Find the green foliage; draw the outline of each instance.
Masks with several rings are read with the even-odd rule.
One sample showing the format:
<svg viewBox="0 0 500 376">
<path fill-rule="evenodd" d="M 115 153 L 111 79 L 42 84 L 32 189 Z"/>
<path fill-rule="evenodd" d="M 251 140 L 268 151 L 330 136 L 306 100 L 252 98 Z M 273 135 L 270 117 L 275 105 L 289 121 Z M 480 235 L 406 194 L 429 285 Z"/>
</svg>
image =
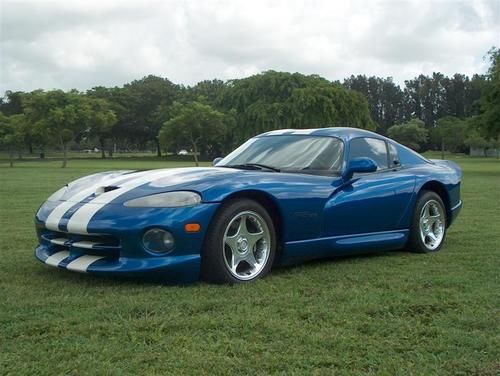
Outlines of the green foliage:
<svg viewBox="0 0 500 376">
<path fill-rule="evenodd" d="M 465 141 L 468 136 L 469 128 L 466 121 L 452 116 L 441 117 L 437 122 L 436 127 L 431 131 L 431 136 L 435 141 L 437 145 L 441 144 L 444 149 L 454 153 L 456 152 L 463 151 Z"/>
<path fill-rule="evenodd" d="M 362 93 L 367 99 L 371 116 L 377 126 L 377 132 L 386 134 L 388 128 L 395 124 L 402 123 L 405 118 L 405 114 L 403 110 L 404 100 L 403 90 L 393 82 L 392 78 L 367 77 L 363 75 L 352 76 L 344 80 L 343 85 L 352 90 Z"/>
<path fill-rule="evenodd" d="M 242 79 L 224 81 L 215 79 L 202 81 L 191 87 L 178 86 L 165 78 L 150 75 L 116 88 L 96 87 L 84 94 L 75 91 L 66 92 L 55 90 L 46 92 L 39 90 L 29 93 L 7 91 L 0 101 L 0 110 L 6 115 L 25 114 L 27 118 L 24 128 L 24 141 L 31 154 L 35 148 L 42 150 L 55 139 L 63 150 L 83 140 L 90 148 L 97 140 L 103 153 L 106 146 L 111 155 L 111 145 L 116 145 L 123 150 L 141 150 L 157 148 L 157 156 L 161 155 L 159 132 L 164 123 L 176 116 L 173 102 L 206 104 L 223 114 L 224 133 L 217 141 L 213 140 L 209 145 L 197 145 L 204 154 L 222 155 L 246 139 L 259 133 L 282 128 L 309 128 L 333 126 L 348 126 L 364 128 L 387 134 L 390 127 L 420 118 L 431 133 L 431 142 L 419 144 L 421 149 L 441 146 L 443 138 L 436 126 L 440 118 L 451 116 L 460 119 L 475 119 L 465 125 L 470 128 L 478 129 L 481 136 L 491 141 L 498 138 L 500 123 L 500 92 L 498 60 L 498 48 L 490 51 L 492 64 L 488 74 L 469 77 L 458 73 L 448 78 L 437 71 L 429 76 L 422 75 L 406 81 L 402 89 L 389 78 L 352 76 L 344 80 L 343 85 L 331 82 L 317 75 L 269 71 Z M 456 133 L 460 136 L 446 140 L 447 148 L 457 151 L 464 149 L 469 131 Z"/>
<path fill-rule="evenodd" d="M 126 134 L 130 137 L 143 143 L 150 141 L 154 142 L 157 148 L 157 154 L 161 157 L 161 151 L 159 142 L 157 137 L 165 119 L 160 114 L 165 112 L 165 108 L 171 106 L 179 95 L 179 86 L 172 83 L 168 79 L 150 75 L 139 80 L 135 80 L 123 87 L 123 94 L 120 100 L 121 105 L 127 108 L 128 115 L 120 125 L 120 131 Z"/>
<path fill-rule="evenodd" d="M 4 98 L 0 98 L 0 112 L 7 116 L 23 113 L 22 100 L 24 93 L 19 91 L 14 92 L 9 90 L 5 92 Z"/>
<path fill-rule="evenodd" d="M 470 147 L 472 148 L 485 149 L 489 148 L 491 146 L 491 142 L 487 140 L 482 136 L 481 136 L 479 132 L 475 130 L 474 130 L 469 133 L 469 134 L 465 140 L 465 144 Z"/>
<path fill-rule="evenodd" d="M 4 147 L 9 152 L 10 166 L 13 167 L 13 154 L 20 151 L 24 145 L 24 134 L 23 130 L 25 127 L 26 120 L 24 114 L 17 114 L 9 116 L 5 116 L 0 111 L 0 146 Z"/>
<path fill-rule="evenodd" d="M 88 103 L 91 109 L 89 121 L 89 134 L 97 137 L 100 143 L 102 158 L 105 158 L 105 140 L 112 136 L 112 130 L 117 121 L 117 116 L 110 108 L 110 106 L 107 100 L 99 98 L 88 98 Z"/>
<path fill-rule="evenodd" d="M 478 121 L 479 126 L 484 136 L 493 139 L 497 139 L 500 135 L 500 49 L 496 48 L 492 48 L 489 53 L 491 64 L 488 74 L 488 80 L 484 88 L 484 93 L 481 99 L 480 106 L 481 112 Z"/>
<path fill-rule="evenodd" d="M 248 78 L 229 81 L 227 90 L 223 92 L 221 104 L 226 111 L 233 109 L 236 111 L 238 134 L 240 141 L 264 131 L 283 128 L 308 128 L 332 126 L 350 126 L 370 129 L 374 129 L 374 124 L 370 117 L 366 100 L 362 95 L 353 91 L 347 90 L 316 75 L 307 76 L 297 73 L 292 74 L 283 72 L 268 71 Z"/>
<path fill-rule="evenodd" d="M 392 125 L 402 123 L 413 118 L 418 118 L 424 121 L 428 129 L 432 129 L 439 118 L 445 116 L 455 116 L 461 118 L 473 116 L 478 114 L 477 102 L 481 95 L 481 91 L 485 83 L 485 76 L 475 75 L 470 78 L 458 73 L 449 78 L 438 72 L 434 72 L 431 76 L 421 75 L 413 79 L 405 81 L 405 85 L 403 89 L 393 83 L 392 78 L 367 77 L 363 75 L 352 76 L 344 80 L 344 86 L 362 93 L 367 98 L 371 115 L 377 125 L 377 132 L 385 134 Z"/>
<path fill-rule="evenodd" d="M 60 90 L 54 90 L 49 92 L 37 91 L 27 94 L 24 99 L 23 103 L 28 120 L 36 127 L 47 134 L 49 139 L 59 142 L 64 152 L 62 167 L 66 167 L 67 163 L 67 154 L 68 144 L 88 130 L 92 118 L 95 114 L 92 109 L 90 102 L 84 95 L 74 90 L 66 93 Z"/>
<path fill-rule="evenodd" d="M 192 149 L 197 166 L 198 164 L 198 154 L 200 150 L 200 145 L 203 144 L 206 151 L 210 152 L 215 146 L 220 144 L 224 134 L 225 129 L 224 124 L 224 114 L 215 110 L 209 105 L 196 102 L 191 102 L 186 104 L 175 103 L 172 111 L 173 117 L 165 123 L 160 132 L 159 136 L 160 142 L 165 147 L 170 149 L 185 148 Z"/>
<path fill-rule="evenodd" d="M 419 150 L 423 144 L 427 141 L 428 137 L 428 132 L 425 128 L 424 122 L 418 119 L 413 119 L 405 123 L 393 126 L 388 129 L 388 135 L 395 140 L 408 147 L 415 150 Z"/>
</svg>

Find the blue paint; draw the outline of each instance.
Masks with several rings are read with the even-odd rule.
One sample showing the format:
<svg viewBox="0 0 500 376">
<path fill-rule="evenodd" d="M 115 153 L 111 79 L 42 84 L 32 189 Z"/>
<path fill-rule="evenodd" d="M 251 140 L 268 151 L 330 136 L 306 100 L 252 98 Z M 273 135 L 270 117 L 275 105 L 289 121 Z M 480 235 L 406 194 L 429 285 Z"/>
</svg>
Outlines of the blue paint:
<svg viewBox="0 0 500 376">
<path fill-rule="evenodd" d="M 37 258 L 42 262 L 63 248 L 49 242 L 52 237 L 67 237 L 70 257 L 60 263 L 59 267 L 64 269 L 70 261 L 85 253 L 106 256 L 88 266 L 87 273 L 107 275 L 155 275 L 171 281 L 190 282 L 198 279 L 204 239 L 211 221 L 221 203 L 237 194 L 260 194 L 276 205 L 282 225 L 279 241 L 282 247 L 280 262 L 287 264 L 308 259 L 364 252 L 382 251 L 401 248 L 405 245 L 418 194 L 423 187 L 433 184 L 443 188 L 449 226 L 461 210 L 460 194 L 461 170 L 454 162 L 429 160 L 387 138 L 367 131 L 350 128 L 325 128 L 309 132 L 312 137 L 338 137 L 344 145 L 342 171 L 335 175 L 319 175 L 285 172 L 277 173 L 264 170 L 247 170 L 219 167 L 168 170 L 165 177 L 147 182 L 119 196 L 103 207 L 90 219 L 87 228 L 88 235 L 67 234 L 67 222 L 77 210 L 86 205 L 93 205 L 94 194 L 77 203 L 63 215 L 59 223 L 60 233 L 49 231 L 43 226 L 48 216 L 60 202 L 47 201 L 38 210 L 35 220 L 39 242 L 35 252 Z M 364 157 L 354 164 L 348 160 L 351 139 L 366 137 L 381 140 L 397 151 L 398 164 L 388 161 L 390 168 L 367 173 L 347 173 L 348 165 L 358 171 L 374 169 Z M 185 190 L 199 192 L 203 203 L 191 207 L 169 208 L 135 208 L 122 205 L 128 200 L 159 193 Z M 154 254 L 145 249 L 142 243 L 143 232 L 155 227 L 166 229 L 175 236 L 175 249 L 167 254 Z M 90 250 L 71 246 L 75 242 L 101 239 L 101 234 L 105 234 L 118 243 L 96 245 Z M 71 196 L 88 186 L 85 179 L 80 179 L 76 189 L 71 182 L 63 199 L 71 200 Z M 132 181 L 137 175 L 130 171 L 114 172 L 113 178 L 121 177 L 116 186 Z M 201 224 L 201 231 L 197 233 L 185 233 L 184 224 L 193 222 Z M 106 175 L 98 174 L 99 181 L 106 185 Z M 267 137 L 273 134 L 267 133 L 257 137 Z M 293 129 L 283 134 L 293 134 Z"/>
</svg>

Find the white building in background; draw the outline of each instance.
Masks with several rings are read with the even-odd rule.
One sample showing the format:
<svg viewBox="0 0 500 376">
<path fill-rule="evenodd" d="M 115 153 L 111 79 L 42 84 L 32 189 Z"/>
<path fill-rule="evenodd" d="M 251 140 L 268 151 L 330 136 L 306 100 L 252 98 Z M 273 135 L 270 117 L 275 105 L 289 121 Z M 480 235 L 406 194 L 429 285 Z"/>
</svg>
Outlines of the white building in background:
<svg viewBox="0 0 500 376">
<path fill-rule="evenodd" d="M 470 150 L 470 156 L 481 157 L 494 157 L 498 158 L 499 156 L 499 149 L 487 148 L 489 149 L 471 147 Z"/>
</svg>

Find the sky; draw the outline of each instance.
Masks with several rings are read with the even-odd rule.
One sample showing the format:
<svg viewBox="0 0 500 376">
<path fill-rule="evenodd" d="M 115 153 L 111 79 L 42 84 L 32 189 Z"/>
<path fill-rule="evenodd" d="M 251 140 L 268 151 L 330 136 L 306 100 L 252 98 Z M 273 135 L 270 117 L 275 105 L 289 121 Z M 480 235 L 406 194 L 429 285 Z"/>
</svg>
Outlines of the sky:
<svg viewBox="0 0 500 376">
<path fill-rule="evenodd" d="M 311 0 L 306 1 L 284 0 L 164 0 L 160 1 L 104 0 L 49 0 L 0 0 L 0 95 L 7 90 L 62 89 L 86 90 L 95 86 L 118 86 L 150 74 L 166 77 L 177 84 L 192 85 L 204 79 L 229 79 L 246 77 L 267 70 L 271 70 L 317 74 L 331 80 L 342 80 L 352 74 L 374 75 L 393 78 L 399 84 L 420 74 L 431 74 L 436 70 L 450 76 L 457 72 L 469 75 L 486 72 L 489 63 L 484 57 L 492 46 L 500 47 L 500 0 L 434 1 L 419 0 L 359 1 Z"/>
</svg>

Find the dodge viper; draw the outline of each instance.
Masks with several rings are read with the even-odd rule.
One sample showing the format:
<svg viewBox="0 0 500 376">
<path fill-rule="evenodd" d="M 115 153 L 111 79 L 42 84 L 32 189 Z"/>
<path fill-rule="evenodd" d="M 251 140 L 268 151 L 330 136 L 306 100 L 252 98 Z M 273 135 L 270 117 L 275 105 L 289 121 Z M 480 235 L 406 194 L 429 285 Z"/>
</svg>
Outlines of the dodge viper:
<svg viewBox="0 0 500 376">
<path fill-rule="evenodd" d="M 62 269 L 102 275 L 157 276 L 173 282 L 189 282 L 201 279 L 217 283 L 248 282 L 264 276 L 276 265 L 290 264 L 316 258 L 367 252 L 403 249 L 423 253 L 438 251 L 442 247 L 446 232 L 463 206 L 460 197 L 461 170 L 454 162 L 442 160 L 430 160 L 391 139 L 360 129 L 335 127 L 318 129 L 276 130 L 253 137 L 225 157 L 215 159 L 212 167 L 163 169 L 144 171 L 118 171 L 99 173 L 78 179 L 61 188 L 46 200 L 36 213 L 35 222 L 39 243 L 35 251 L 36 257 L 45 264 Z"/>
</svg>

